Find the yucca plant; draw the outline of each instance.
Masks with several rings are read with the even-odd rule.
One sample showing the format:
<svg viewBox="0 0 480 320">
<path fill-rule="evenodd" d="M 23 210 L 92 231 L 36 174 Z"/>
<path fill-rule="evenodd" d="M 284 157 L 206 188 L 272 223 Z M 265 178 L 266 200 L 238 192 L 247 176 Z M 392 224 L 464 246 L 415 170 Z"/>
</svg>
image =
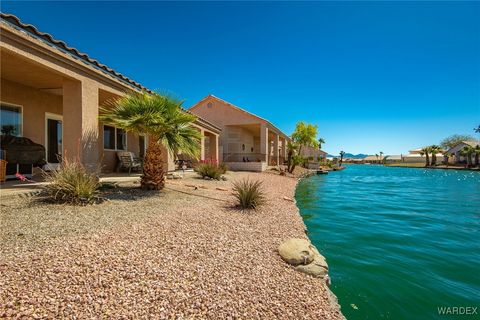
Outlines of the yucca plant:
<svg viewBox="0 0 480 320">
<path fill-rule="evenodd" d="M 265 203 L 266 199 L 264 190 L 261 181 L 252 181 L 248 179 L 245 179 L 233 182 L 233 193 L 238 203 L 238 206 L 244 209 L 256 209 L 261 205 Z"/>
<path fill-rule="evenodd" d="M 65 159 L 62 162 L 59 168 L 49 173 L 44 172 L 45 178 L 47 183 L 40 195 L 45 200 L 60 203 L 66 203 L 74 205 L 85 205 L 98 202 L 102 199 L 98 195 L 101 184 L 100 183 L 97 174 L 94 172 L 89 172 L 79 161 L 69 161 Z"/>
<path fill-rule="evenodd" d="M 164 177 L 165 173 L 164 162 L 162 153 L 164 148 L 173 155 L 180 152 L 197 160 L 200 153 L 200 132 L 192 126 L 197 117 L 181 109 L 182 101 L 157 93 L 135 92 L 109 102 L 108 106 L 101 109 L 100 120 L 107 124 L 115 126 L 129 132 L 148 135 L 148 145 L 145 156 L 141 184 L 142 189 L 157 190 L 162 189 L 165 184 Z"/>
</svg>

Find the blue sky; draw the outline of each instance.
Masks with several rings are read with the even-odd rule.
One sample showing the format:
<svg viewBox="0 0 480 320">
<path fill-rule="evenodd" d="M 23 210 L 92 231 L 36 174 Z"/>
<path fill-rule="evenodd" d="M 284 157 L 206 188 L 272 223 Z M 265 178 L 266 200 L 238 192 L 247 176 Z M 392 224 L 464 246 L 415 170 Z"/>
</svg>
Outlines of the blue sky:
<svg viewBox="0 0 480 320">
<path fill-rule="evenodd" d="M 25 23 L 31 24 L 150 88 L 169 91 L 184 99 L 186 108 L 211 93 L 270 120 L 287 133 L 291 134 L 297 121 L 304 120 L 318 125 L 320 134 L 327 142 L 324 149 L 333 154 L 340 152 L 400 154 L 419 146 L 436 143 L 448 135 L 458 133 L 474 134 L 473 130 L 480 122 L 480 3 L 470 2 L 369 2 L 282 2 L 278 3 L 254 2 L 42 2 L 12 2 L 2 1 L 2 12 L 15 14 Z"/>
</svg>

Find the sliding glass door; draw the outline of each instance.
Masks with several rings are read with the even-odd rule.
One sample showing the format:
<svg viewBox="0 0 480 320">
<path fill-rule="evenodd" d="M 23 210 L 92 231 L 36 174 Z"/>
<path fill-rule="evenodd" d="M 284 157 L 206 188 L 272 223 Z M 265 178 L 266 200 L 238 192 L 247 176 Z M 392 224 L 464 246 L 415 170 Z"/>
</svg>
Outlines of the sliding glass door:
<svg viewBox="0 0 480 320">
<path fill-rule="evenodd" d="M 62 117 L 58 115 L 48 114 L 46 116 L 46 144 L 45 144 L 47 156 L 47 162 L 50 164 L 57 164 L 61 162 L 62 152 L 63 147 L 62 144 L 62 132 L 63 130 Z"/>
</svg>

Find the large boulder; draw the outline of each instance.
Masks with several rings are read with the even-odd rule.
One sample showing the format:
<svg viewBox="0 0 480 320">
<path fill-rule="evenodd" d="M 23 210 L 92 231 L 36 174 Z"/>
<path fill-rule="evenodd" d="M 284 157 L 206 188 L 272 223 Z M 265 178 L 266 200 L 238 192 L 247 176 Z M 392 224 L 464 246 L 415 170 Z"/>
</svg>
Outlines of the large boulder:
<svg viewBox="0 0 480 320">
<path fill-rule="evenodd" d="M 325 277 L 328 273 L 328 266 L 325 259 L 313 245 L 307 239 L 291 238 L 281 244 L 278 249 L 280 255 L 284 261 L 294 266 L 296 270 L 316 277 Z"/>
</svg>

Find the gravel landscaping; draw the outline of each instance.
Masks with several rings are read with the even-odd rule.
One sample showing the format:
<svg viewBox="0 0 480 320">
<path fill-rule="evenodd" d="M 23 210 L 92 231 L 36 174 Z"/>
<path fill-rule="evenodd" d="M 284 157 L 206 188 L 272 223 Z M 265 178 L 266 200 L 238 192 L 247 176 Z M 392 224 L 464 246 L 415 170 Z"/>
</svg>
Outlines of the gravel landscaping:
<svg viewBox="0 0 480 320">
<path fill-rule="evenodd" d="M 297 272 L 280 258 L 276 249 L 282 241 L 291 237 L 306 238 L 303 222 L 292 199 L 297 179 L 272 173 L 229 173 L 226 181 L 204 181 L 191 174 L 183 179 L 168 181 L 166 189 L 162 193 L 137 190 L 138 185 L 127 183 L 105 193 L 108 201 L 98 205 L 78 207 L 37 203 L 30 199 L 11 197 L 1 199 L 0 250 L 0 317 L 57 318 L 106 318 L 251 319 L 339 319 L 343 318 L 323 280 Z M 232 181 L 244 177 L 263 180 L 268 203 L 253 212 L 235 209 L 231 193 Z"/>
</svg>

